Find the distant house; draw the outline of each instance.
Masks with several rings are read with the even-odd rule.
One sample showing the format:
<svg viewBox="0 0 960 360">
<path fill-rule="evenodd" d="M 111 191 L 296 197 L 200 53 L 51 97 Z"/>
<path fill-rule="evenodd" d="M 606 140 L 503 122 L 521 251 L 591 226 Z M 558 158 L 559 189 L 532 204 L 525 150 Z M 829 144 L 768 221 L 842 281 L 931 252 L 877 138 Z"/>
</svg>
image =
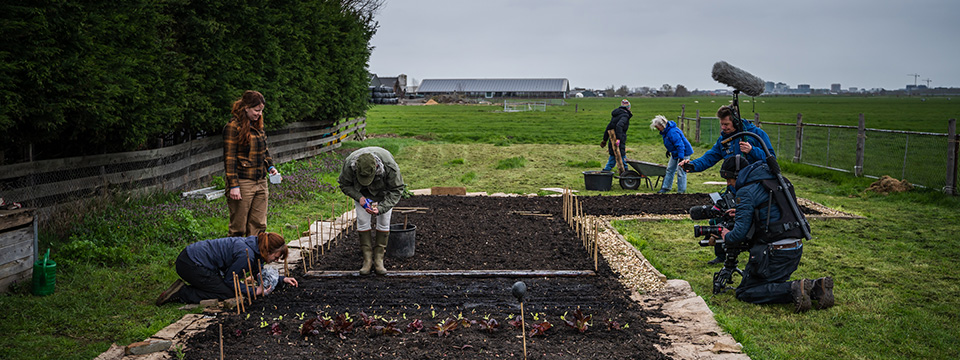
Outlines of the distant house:
<svg viewBox="0 0 960 360">
<path fill-rule="evenodd" d="M 565 98 L 569 90 L 569 80 L 562 78 L 551 79 L 425 79 L 421 81 L 417 93 L 426 96 L 460 94 L 473 97 L 500 98 Z"/>
<path fill-rule="evenodd" d="M 407 80 L 406 75 L 401 74 L 396 77 L 380 77 L 375 74 L 370 74 L 370 88 L 385 87 L 391 89 L 395 93 L 397 97 L 401 98 L 405 97 L 407 90 L 406 82 Z"/>
</svg>

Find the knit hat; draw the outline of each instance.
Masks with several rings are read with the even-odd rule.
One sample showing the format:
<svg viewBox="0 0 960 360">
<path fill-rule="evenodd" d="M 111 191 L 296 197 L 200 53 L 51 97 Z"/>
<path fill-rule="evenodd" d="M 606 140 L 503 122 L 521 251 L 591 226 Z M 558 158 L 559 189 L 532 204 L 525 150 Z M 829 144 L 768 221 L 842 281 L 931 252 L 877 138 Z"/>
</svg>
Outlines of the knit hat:
<svg viewBox="0 0 960 360">
<path fill-rule="evenodd" d="M 621 102 L 621 106 L 628 107 L 628 109 L 631 105 L 630 103 L 627 99 L 623 99 Z"/>
<path fill-rule="evenodd" d="M 750 164 L 747 160 L 739 155 L 735 155 L 737 156 L 730 157 L 724 160 L 723 164 L 721 165 L 720 174 L 724 179 L 736 179 L 738 175 L 739 171 L 746 167 Z"/>
<path fill-rule="evenodd" d="M 356 173 L 358 182 L 362 186 L 369 186 L 375 178 L 377 166 L 375 157 L 370 153 L 365 153 L 360 155 L 359 155 L 356 161 Z"/>
</svg>

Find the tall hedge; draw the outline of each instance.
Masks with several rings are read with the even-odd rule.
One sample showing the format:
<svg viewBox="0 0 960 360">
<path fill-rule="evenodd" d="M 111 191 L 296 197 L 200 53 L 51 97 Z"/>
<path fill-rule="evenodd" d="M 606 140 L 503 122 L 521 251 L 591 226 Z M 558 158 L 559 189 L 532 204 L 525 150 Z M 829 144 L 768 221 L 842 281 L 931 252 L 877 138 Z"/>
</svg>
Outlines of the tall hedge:
<svg viewBox="0 0 960 360">
<path fill-rule="evenodd" d="M 368 15 L 346 7 L 339 0 L 295 1 L 86 0 L 82 1 L 51 0 L 39 1 L 2 0 L 0 7 L 0 131 L 6 136 L 0 147 L 7 163 L 23 160 L 31 143 L 35 159 L 136 150 L 156 146 L 157 139 L 177 140 L 194 136 L 218 134 L 229 119 L 229 106 L 246 88 L 262 91 L 267 99 L 265 118 L 267 128 L 276 128 L 299 120 L 331 120 L 363 114 L 367 106 L 369 42 L 377 27 Z"/>
</svg>

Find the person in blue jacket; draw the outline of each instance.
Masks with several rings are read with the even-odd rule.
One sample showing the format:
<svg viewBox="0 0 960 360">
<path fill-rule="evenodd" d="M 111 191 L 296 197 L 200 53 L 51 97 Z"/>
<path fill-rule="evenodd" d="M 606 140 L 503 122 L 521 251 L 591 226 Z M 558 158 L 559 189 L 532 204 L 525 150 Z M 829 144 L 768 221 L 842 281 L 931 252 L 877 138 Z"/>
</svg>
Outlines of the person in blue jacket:
<svg viewBox="0 0 960 360">
<path fill-rule="evenodd" d="M 833 280 L 830 276 L 814 280 L 804 279 L 788 281 L 798 266 L 803 252 L 803 243 L 801 238 L 775 237 L 762 241 L 755 237 L 762 231 L 750 230 L 761 225 L 754 223 L 755 219 L 762 219 L 775 223 L 780 220 L 783 213 L 788 210 L 776 202 L 769 202 L 770 194 L 759 181 L 776 178 L 765 162 L 755 162 L 739 170 L 734 183 L 738 202 L 734 213 L 734 225 L 732 229 L 720 228 L 725 248 L 738 247 L 745 240 L 750 246 L 750 258 L 744 269 L 741 281 L 735 292 L 738 300 L 757 304 L 772 303 L 793 303 L 796 312 L 804 312 L 811 308 L 813 299 L 818 301 L 817 309 L 825 309 L 834 305 Z M 728 158 L 723 164 L 740 160 L 736 158 Z"/>
<path fill-rule="evenodd" d="M 677 179 L 677 192 L 683 194 L 686 190 L 686 172 L 682 170 L 677 172 L 678 164 L 680 160 L 688 160 L 694 152 L 691 145 L 682 132 L 673 121 L 669 121 L 662 115 L 658 115 L 651 120 L 651 128 L 658 130 L 663 139 L 663 142 L 666 149 L 666 154 L 669 159 L 664 179 L 660 190 L 656 193 L 661 194 L 668 192 L 673 187 L 673 178 L 676 173 Z"/>
<path fill-rule="evenodd" d="M 721 106 L 717 112 L 721 128 L 721 133 L 714 146 L 698 159 L 692 160 L 682 160 L 679 165 L 687 172 L 700 172 L 708 169 L 723 160 L 739 154 L 744 156 L 751 163 L 763 160 L 767 157 L 761 145 L 755 138 L 748 136 L 743 136 L 738 139 L 733 139 L 725 143 L 723 142 L 738 132 L 738 127 L 742 126 L 742 130 L 760 136 L 768 148 L 773 153 L 773 148 L 768 136 L 763 130 L 748 122 L 738 118 L 734 114 L 733 108 L 729 106 Z"/>
<path fill-rule="evenodd" d="M 222 300 L 235 297 L 233 273 L 243 280 L 245 272 L 254 279 L 258 279 L 261 266 L 257 263 L 264 264 L 287 258 L 287 247 L 284 238 L 278 234 L 269 232 L 262 232 L 255 236 L 222 238 L 202 241 L 188 245 L 179 255 L 176 261 L 176 270 L 181 279 L 177 280 L 157 298 L 156 305 L 160 306 L 169 302 L 197 303 L 208 298 Z M 241 285 L 244 296 L 261 295 L 274 289 L 264 289 L 262 284 L 255 287 Z M 298 286 L 297 279 L 280 276 L 277 285 L 285 283 L 294 286 Z"/>
<path fill-rule="evenodd" d="M 608 151 L 609 155 L 608 162 L 602 171 L 611 171 L 616 165 L 616 159 L 614 153 L 614 146 L 618 147 L 623 162 L 626 162 L 625 148 L 627 137 L 627 131 L 629 127 L 629 122 L 632 115 L 630 102 L 626 99 L 621 100 L 621 106 L 615 109 L 611 113 L 611 119 L 606 128 L 603 134 L 603 138 L 601 143 L 601 147 L 608 147 Z M 611 141 L 607 130 L 614 130 L 616 141 Z"/>
</svg>

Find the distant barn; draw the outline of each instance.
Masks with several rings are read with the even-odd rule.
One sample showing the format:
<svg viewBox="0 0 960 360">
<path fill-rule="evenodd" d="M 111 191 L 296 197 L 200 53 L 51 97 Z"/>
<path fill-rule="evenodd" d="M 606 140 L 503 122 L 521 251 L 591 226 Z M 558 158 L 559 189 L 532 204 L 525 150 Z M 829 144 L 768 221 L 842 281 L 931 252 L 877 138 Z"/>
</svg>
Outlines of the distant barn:
<svg viewBox="0 0 960 360">
<path fill-rule="evenodd" d="M 416 93 L 428 97 L 439 95 L 463 95 L 471 97 L 500 98 L 541 98 L 548 99 L 565 98 L 569 90 L 569 81 L 564 78 L 544 79 L 423 79 Z"/>
</svg>

